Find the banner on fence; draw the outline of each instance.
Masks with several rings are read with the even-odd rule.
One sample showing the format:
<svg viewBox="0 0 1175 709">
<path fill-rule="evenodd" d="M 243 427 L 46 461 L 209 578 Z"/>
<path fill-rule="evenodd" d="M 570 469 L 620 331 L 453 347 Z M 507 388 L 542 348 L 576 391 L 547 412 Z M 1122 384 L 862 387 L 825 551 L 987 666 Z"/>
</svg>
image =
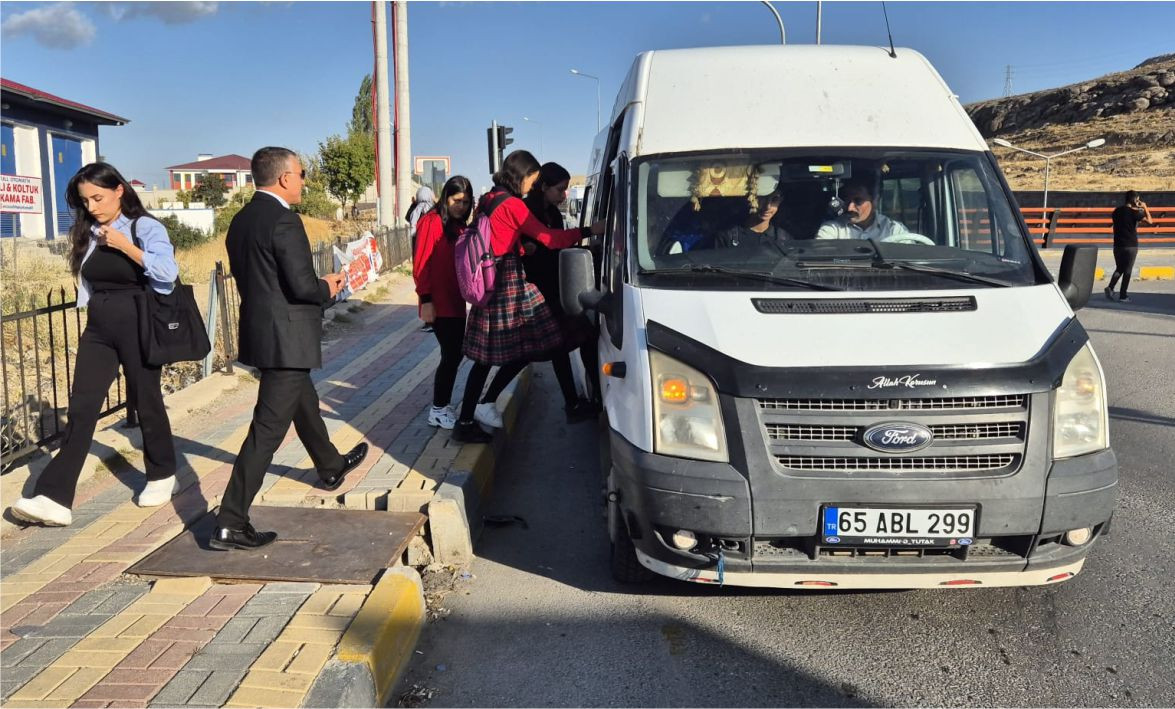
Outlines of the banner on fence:
<svg viewBox="0 0 1175 709">
<path fill-rule="evenodd" d="M 345 274 L 345 283 L 343 291 L 337 296 L 339 300 L 344 300 L 353 293 L 366 287 L 368 283 L 376 278 L 382 266 L 382 258 L 375 237 L 367 231 L 363 236 L 340 247 L 334 247 L 335 270 Z"/>
<path fill-rule="evenodd" d="M 41 178 L 4 174 L 0 174 L 0 212 L 13 213 L 42 214 L 43 210 L 42 183 Z"/>
</svg>

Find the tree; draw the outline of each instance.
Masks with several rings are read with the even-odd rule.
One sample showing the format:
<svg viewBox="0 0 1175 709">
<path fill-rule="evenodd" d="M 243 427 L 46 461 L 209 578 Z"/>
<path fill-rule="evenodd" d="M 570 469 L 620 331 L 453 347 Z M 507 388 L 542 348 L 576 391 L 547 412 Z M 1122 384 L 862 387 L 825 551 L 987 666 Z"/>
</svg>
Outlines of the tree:
<svg viewBox="0 0 1175 709">
<path fill-rule="evenodd" d="M 199 179 L 199 183 L 192 189 L 192 197 L 194 201 L 202 202 L 208 207 L 215 208 L 223 206 L 226 201 L 225 195 L 228 189 L 220 175 L 215 173 L 204 173 Z"/>
<path fill-rule="evenodd" d="M 344 138 L 337 135 L 332 136 L 324 143 L 320 143 L 318 160 L 322 177 L 322 182 L 329 193 L 341 202 L 345 213 L 349 201 L 353 208 L 358 199 L 372 182 L 374 178 L 374 144 L 372 136 L 361 132 L 355 132 Z"/>
<path fill-rule="evenodd" d="M 374 123 L 372 97 L 373 89 L 372 78 L 370 73 L 363 78 L 353 106 L 352 118 L 348 128 L 348 134 L 360 133 L 368 135 L 374 135 Z"/>
<path fill-rule="evenodd" d="M 297 213 L 314 217 L 328 219 L 334 219 L 338 205 L 328 193 L 320 159 L 317 155 L 301 155 L 300 159 L 303 167 L 306 171 L 306 178 L 301 202 L 291 207 Z"/>
</svg>

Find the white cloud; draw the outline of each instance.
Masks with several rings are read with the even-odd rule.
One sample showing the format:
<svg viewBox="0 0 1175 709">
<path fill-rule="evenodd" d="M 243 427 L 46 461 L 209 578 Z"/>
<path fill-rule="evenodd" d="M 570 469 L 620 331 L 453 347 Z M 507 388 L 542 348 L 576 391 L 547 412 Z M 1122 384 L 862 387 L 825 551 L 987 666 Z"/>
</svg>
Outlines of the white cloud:
<svg viewBox="0 0 1175 709">
<path fill-rule="evenodd" d="M 191 2 L 112 2 L 104 6 L 109 14 L 117 20 L 145 17 L 157 19 L 169 25 L 184 24 L 217 14 L 219 2 L 209 2 L 193 1 Z"/>
<path fill-rule="evenodd" d="M 2 33 L 3 38 L 30 36 L 37 42 L 46 47 L 57 49 L 69 49 L 90 44 L 97 32 L 91 21 L 67 2 L 54 4 L 14 14 L 3 22 Z"/>
</svg>

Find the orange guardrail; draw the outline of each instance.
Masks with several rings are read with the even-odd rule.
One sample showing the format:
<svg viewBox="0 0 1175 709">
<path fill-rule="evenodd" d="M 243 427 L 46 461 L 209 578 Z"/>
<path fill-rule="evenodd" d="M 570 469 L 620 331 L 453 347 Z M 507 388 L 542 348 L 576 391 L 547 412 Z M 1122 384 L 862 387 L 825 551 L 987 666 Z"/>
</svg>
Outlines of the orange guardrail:
<svg viewBox="0 0 1175 709">
<path fill-rule="evenodd" d="M 1039 207 L 1023 207 L 1020 211 L 1037 245 L 1089 244 L 1102 245 L 1113 245 L 1112 213 L 1117 206 L 1104 207 L 1051 207 L 1047 210 Z M 1153 222 L 1152 226 L 1138 225 L 1139 246 L 1175 244 L 1175 207 L 1153 207 L 1149 208 Z"/>
</svg>

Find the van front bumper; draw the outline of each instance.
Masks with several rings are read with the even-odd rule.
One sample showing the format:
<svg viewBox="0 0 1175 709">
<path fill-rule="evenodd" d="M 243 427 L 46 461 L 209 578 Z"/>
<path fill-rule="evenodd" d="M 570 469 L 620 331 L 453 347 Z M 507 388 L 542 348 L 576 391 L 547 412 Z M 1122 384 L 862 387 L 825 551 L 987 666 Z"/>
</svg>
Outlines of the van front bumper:
<svg viewBox="0 0 1175 709">
<path fill-rule="evenodd" d="M 1051 463 L 1042 514 L 1040 500 L 1001 499 L 999 485 L 977 484 L 961 497 L 983 508 L 980 533 L 963 558 L 944 554 L 923 556 L 832 556 L 817 545 L 819 502 L 811 502 L 789 522 L 787 531 L 754 529 L 755 512 L 749 477 L 730 464 L 705 462 L 659 455 L 637 449 L 615 431 L 611 431 L 612 473 L 622 515 L 642 565 L 662 575 L 695 582 L 772 587 L 905 588 L 1036 585 L 1064 581 L 1079 572 L 1094 541 L 1071 547 L 1060 538 L 1065 531 L 1086 527 L 1093 529 L 1093 540 L 1108 529 L 1117 494 L 1117 462 L 1111 450 Z M 811 481 L 817 490 L 805 499 L 831 501 L 845 499 L 852 481 Z M 706 543 L 692 550 L 680 550 L 669 543 L 674 530 L 689 530 Z M 895 499 L 902 499 L 904 487 L 911 486 L 907 500 L 923 499 L 913 492 L 940 483 L 885 481 Z M 984 522 L 991 531 L 1013 530 L 1016 534 L 984 536 Z M 1025 509 L 1037 509 L 1033 519 L 1023 519 Z M 949 481 L 956 489 L 967 481 Z"/>
</svg>

